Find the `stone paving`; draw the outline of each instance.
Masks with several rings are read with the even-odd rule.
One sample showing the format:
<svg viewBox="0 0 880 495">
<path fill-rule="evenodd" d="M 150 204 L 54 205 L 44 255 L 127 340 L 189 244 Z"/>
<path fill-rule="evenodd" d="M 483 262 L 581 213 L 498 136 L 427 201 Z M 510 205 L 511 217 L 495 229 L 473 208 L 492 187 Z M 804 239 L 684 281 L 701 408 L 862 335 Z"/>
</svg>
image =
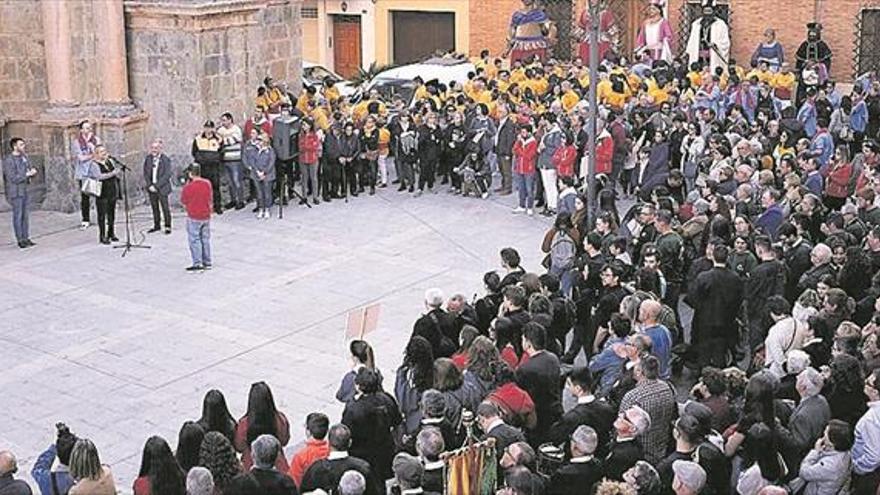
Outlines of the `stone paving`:
<svg viewBox="0 0 880 495">
<path fill-rule="evenodd" d="M 510 214 L 513 198 L 467 199 L 442 192 L 417 198 L 386 189 L 371 197 L 364 195 L 345 204 L 340 199 L 308 210 L 303 206 L 287 207 L 284 219 L 256 220 L 248 209 L 224 214 L 213 221 L 214 271 L 196 274 L 183 272 L 189 262 L 182 212 L 175 212 L 173 235 L 152 234 L 146 238 L 153 249 L 134 251 L 122 259 L 119 251 L 98 244 L 95 227 L 80 232 L 77 216 L 46 212 L 32 213 L 31 221 L 36 247 L 22 252 L 11 241 L 10 213 L 0 214 L 0 227 L 5 243 L 0 246 L 0 362 L 0 449 L 12 449 L 20 458 L 20 475 L 29 482 L 32 460 L 54 440 L 54 422 L 65 421 L 76 434 L 94 440 L 104 461 L 112 466 L 120 491 L 128 494 L 139 465 L 143 443 L 151 434 L 163 435 L 174 448 L 179 427 L 186 420 L 199 418 L 203 394 L 213 387 L 223 391 L 234 416 L 244 415 L 250 383 L 264 379 L 272 386 L 279 409 L 287 414 L 292 424 L 288 456 L 304 438 L 304 415 L 320 409 L 338 422 L 343 407 L 334 401 L 335 389 L 349 365 L 343 334 L 346 312 L 370 303 L 381 302 L 379 329 L 367 338 L 374 346 L 383 375 L 392 378 L 415 319 L 421 312 L 424 289 L 435 286 L 471 296 L 482 291 L 481 274 L 498 266 L 498 250 L 509 245 L 520 250 L 527 268 L 540 269 L 540 241 L 551 220 Z M 149 213 L 143 207 L 133 213 L 137 241 L 150 226 Z"/>
</svg>

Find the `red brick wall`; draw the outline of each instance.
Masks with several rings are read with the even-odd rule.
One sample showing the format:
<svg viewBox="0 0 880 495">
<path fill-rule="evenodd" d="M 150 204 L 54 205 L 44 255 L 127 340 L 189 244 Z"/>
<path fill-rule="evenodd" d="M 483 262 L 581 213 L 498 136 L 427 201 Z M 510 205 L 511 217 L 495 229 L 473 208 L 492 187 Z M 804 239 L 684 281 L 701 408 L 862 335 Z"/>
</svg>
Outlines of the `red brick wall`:
<svg viewBox="0 0 880 495">
<path fill-rule="evenodd" d="M 510 18 L 513 12 L 522 7 L 521 0 L 470 0 L 469 8 L 470 22 L 470 55 L 477 56 L 482 49 L 488 48 L 494 57 L 506 51 L 506 42 Z"/>
<path fill-rule="evenodd" d="M 855 40 L 855 23 L 862 0 L 818 0 L 818 11 L 815 0 L 730 0 L 733 10 L 733 22 L 732 49 L 733 57 L 746 67 L 754 49 L 762 39 L 763 32 L 768 26 L 776 29 L 778 38 L 784 47 L 787 59 L 793 62 L 796 50 L 805 37 L 807 23 L 817 19 L 824 25 L 823 37 L 834 53 L 832 76 L 841 81 L 851 80 L 853 71 L 853 52 Z M 520 0 L 470 0 L 470 55 L 477 55 L 482 48 L 489 48 L 494 56 L 504 51 L 510 15 L 521 6 Z M 673 29 L 678 29 L 681 5 L 684 0 L 668 0 L 668 10 Z M 583 1 L 577 0 L 578 10 L 582 9 Z M 643 3 L 647 0 L 627 0 L 631 2 Z M 637 33 L 628 33 L 628 36 L 635 37 Z"/>
</svg>

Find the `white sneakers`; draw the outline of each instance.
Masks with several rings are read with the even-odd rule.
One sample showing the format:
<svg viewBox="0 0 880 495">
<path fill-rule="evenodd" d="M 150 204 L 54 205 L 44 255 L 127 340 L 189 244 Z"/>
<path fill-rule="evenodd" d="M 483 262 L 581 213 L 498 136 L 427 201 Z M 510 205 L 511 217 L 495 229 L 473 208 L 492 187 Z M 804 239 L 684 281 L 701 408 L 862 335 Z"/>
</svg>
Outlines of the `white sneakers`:
<svg viewBox="0 0 880 495">
<path fill-rule="evenodd" d="M 268 209 L 261 209 L 261 210 L 257 212 L 256 218 L 259 219 L 269 219 L 270 217 Z"/>
<path fill-rule="evenodd" d="M 513 214 L 520 214 L 526 212 L 526 209 L 518 206 L 519 207 L 514 208 L 512 211 Z"/>
<path fill-rule="evenodd" d="M 527 211 L 527 215 L 529 216 L 533 216 L 534 214 L 534 210 L 530 208 Z"/>
<path fill-rule="evenodd" d="M 90 222 L 86 221 L 82 221 L 80 225 L 80 230 L 84 230 L 88 228 L 90 226 Z"/>
</svg>

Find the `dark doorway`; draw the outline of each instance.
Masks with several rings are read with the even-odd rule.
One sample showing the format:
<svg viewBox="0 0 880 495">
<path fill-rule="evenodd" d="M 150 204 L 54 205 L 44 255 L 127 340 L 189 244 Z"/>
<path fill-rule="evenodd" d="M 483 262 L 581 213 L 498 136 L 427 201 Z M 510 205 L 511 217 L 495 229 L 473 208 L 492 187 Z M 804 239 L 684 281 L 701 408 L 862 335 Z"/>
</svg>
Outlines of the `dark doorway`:
<svg viewBox="0 0 880 495">
<path fill-rule="evenodd" d="M 415 62 L 429 57 L 439 50 L 444 51 L 455 50 L 455 13 L 420 12 L 410 11 L 394 11 L 392 15 L 393 37 L 393 63 L 398 65 Z"/>
<path fill-rule="evenodd" d="M 334 71 L 346 78 L 350 78 L 356 75 L 361 67 L 361 16 L 335 15 L 333 19 L 334 63 Z"/>
</svg>

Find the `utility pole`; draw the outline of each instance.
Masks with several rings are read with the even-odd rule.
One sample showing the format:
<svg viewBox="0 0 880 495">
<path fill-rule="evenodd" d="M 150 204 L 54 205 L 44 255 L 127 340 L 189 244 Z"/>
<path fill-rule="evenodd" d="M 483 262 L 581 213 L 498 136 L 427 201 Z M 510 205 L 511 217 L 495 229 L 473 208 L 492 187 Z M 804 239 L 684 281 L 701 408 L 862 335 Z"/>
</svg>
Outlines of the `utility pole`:
<svg viewBox="0 0 880 495">
<path fill-rule="evenodd" d="M 589 73 L 590 77 L 589 82 L 588 133 L 588 167 L 587 178 L 588 220 L 590 225 L 594 224 L 598 207 L 597 201 L 595 173 L 596 169 L 596 152 L 598 107 L 597 96 L 599 53 L 598 47 L 600 26 L 600 17 L 604 0 L 587 0 L 587 8 L 590 16 L 589 37 L 590 44 L 589 51 Z"/>
</svg>

